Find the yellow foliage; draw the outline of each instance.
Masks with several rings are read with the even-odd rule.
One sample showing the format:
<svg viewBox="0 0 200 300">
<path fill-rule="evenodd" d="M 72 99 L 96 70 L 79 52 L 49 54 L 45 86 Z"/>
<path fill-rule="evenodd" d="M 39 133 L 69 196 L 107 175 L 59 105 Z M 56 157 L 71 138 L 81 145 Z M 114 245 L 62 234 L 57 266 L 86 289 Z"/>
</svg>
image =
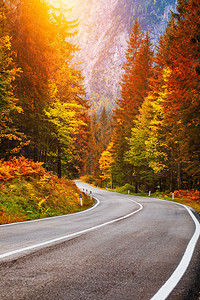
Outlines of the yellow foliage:
<svg viewBox="0 0 200 300">
<path fill-rule="evenodd" d="M 112 165 L 114 161 L 113 156 L 111 150 L 112 152 L 113 143 L 110 143 L 105 151 L 102 152 L 99 162 L 99 166 L 101 171 L 102 171 L 102 175 L 100 176 L 103 180 L 110 179 L 111 179 L 111 173 Z"/>
</svg>

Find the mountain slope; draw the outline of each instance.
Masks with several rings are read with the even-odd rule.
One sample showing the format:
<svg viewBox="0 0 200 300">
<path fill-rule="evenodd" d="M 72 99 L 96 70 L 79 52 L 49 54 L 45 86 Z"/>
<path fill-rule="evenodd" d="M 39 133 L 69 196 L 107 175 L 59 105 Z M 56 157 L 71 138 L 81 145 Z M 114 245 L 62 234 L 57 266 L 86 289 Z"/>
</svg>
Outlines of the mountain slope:
<svg viewBox="0 0 200 300">
<path fill-rule="evenodd" d="M 83 75 L 85 76 L 86 89 L 90 98 L 94 90 L 100 96 L 107 97 L 113 104 L 115 98 L 120 96 L 119 82 L 122 74 L 122 67 L 125 60 L 125 52 L 133 21 L 138 18 L 140 25 L 145 32 L 148 28 L 152 43 L 156 44 L 157 40 L 164 32 L 170 16 L 170 11 L 175 9 L 175 0 L 98 0 L 75 0 L 73 12 L 74 17 L 78 17 L 80 22 L 79 27 L 79 32 L 76 41 L 79 45 L 81 49 L 76 57 L 82 62 Z"/>
</svg>

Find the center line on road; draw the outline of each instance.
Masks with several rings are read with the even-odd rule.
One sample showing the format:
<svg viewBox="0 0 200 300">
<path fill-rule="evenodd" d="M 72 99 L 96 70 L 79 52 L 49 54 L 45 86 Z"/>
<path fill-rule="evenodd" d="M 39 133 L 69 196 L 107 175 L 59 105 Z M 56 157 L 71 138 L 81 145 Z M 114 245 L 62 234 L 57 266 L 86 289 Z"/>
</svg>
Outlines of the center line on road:
<svg viewBox="0 0 200 300">
<path fill-rule="evenodd" d="M 66 240 L 64 239 L 75 237 L 86 233 L 103 227 L 107 225 L 112 224 L 119 221 L 127 218 L 137 213 L 143 209 L 143 205 L 134 200 L 126 199 L 138 205 L 139 207 L 137 210 L 130 213 L 122 217 L 106 222 L 99 225 L 94 226 L 84 230 L 60 237 L 56 238 L 43 242 L 33 245 L 29 246 L 19 249 L 8 252 L 0 255 L 0 259 L 16 254 L 30 250 L 31 250 L 44 246 L 52 244 L 59 241 Z"/>
</svg>

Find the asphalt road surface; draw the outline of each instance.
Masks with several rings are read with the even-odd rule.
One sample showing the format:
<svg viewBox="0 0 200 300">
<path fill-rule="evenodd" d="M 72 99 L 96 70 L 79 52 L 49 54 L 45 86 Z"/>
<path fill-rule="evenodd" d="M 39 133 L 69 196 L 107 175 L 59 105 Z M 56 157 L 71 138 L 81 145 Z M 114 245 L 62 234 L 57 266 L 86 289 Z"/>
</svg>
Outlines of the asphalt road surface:
<svg viewBox="0 0 200 300">
<path fill-rule="evenodd" d="M 81 213 L 46 219 L 0 226 L 0 300 L 38 299 L 95 300 L 131 300 L 196 299 L 200 299 L 199 289 L 200 271 L 200 233 L 199 216 L 188 208 L 171 202 L 156 199 L 113 193 L 94 188 L 78 182 L 78 187 L 92 192 L 96 199 L 96 204 L 93 208 Z"/>
</svg>

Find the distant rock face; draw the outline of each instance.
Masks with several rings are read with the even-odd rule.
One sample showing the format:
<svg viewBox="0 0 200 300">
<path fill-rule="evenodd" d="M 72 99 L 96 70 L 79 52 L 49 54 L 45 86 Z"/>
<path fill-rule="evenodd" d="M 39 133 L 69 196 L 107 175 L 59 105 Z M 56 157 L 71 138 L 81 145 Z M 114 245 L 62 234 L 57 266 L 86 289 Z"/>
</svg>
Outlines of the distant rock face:
<svg viewBox="0 0 200 300">
<path fill-rule="evenodd" d="M 134 19 L 138 18 L 140 25 L 144 31 L 149 30 L 152 43 L 155 45 L 159 38 L 164 32 L 170 16 L 170 10 L 175 11 L 175 0 L 74 0 L 73 4 L 74 8 L 72 12 L 74 16 L 79 18 L 79 29 L 76 42 L 81 48 L 76 58 L 82 62 L 82 66 L 86 89 L 89 98 L 93 91 L 107 98 L 114 103 L 115 98 L 120 96 L 120 89 L 119 84 L 122 74 L 122 67 L 125 60 L 125 52 Z"/>
</svg>

